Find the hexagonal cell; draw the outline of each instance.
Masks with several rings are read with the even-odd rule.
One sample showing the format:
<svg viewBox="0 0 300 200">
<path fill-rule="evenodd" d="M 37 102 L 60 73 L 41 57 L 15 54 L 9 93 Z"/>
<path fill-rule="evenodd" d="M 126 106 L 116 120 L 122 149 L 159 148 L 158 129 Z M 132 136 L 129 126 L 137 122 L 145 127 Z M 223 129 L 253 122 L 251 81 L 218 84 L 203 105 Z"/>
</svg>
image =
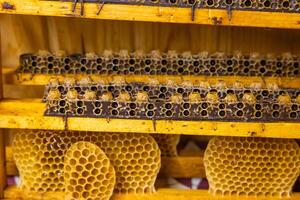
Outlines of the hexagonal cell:
<svg viewBox="0 0 300 200">
<path fill-rule="evenodd" d="M 77 142 L 68 149 L 64 158 L 64 168 L 65 196 L 65 200 L 86 199 L 92 199 L 109 200 L 113 192 L 116 180 L 115 171 L 112 164 L 110 163 L 109 159 L 101 149 L 97 146 L 89 142 Z"/>
<path fill-rule="evenodd" d="M 210 186 L 209 190 L 214 194 L 219 194 L 223 195 L 227 194 L 256 196 L 263 196 L 282 197 L 289 196 L 292 190 L 293 185 L 300 173 L 300 149 L 296 141 L 289 139 L 255 138 L 227 137 L 216 137 L 211 139 L 205 152 L 204 161 L 207 176 Z"/>
<path fill-rule="evenodd" d="M 72 155 L 68 155 L 72 159 L 69 159 L 69 166 L 64 167 L 64 158 L 66 152 L 72 144 L 82 141 L 91 142 L 101 148 L 115 168 L 117 177 L 116 185 L 123 185 L 115 188 L 115 192 L 120 192 L 124 193 L 133 192 L 155 192 L 154 184 L 160 168 L 160 150 L 156 142 L 150 135 L 129 133 L 125 134 L 109 133 L 83 132 L 53 131 L 21 130 L 16 133 L 13 142 L 13 148 L 14 156 L 22 181 L 21 186 L 24 190 L 42 193 L 56 191 L 64 191 L 64 176 L 63 178 L 64 171 L 68 171 L 74 170 L 70 166 L 75 166 L 75 170 L 84 174 L 92 173 L 93 174 L 98 174 L 98 170 L 94 169 L 102 165 L 98 160 L 102 160 L 101 155 L 90 155 L 90 149 L 80 149 L 72 151 Z M 75 173 L 71 173 L 65 178 L 71 178 L 79 181 L 83 184 L 92 181 L 98 176 L 85 179 L 78 179 L 80 175 Z M 133 177 L 137 185 L 132 189 L 132 181 L 126 182 Z"/>
<path fill-rule="evenodd" d="M 263 76 L 299 76 L 299 58 L 297 55 L 285 54 L 276 56 L 262 55 L 255 53 L 247 55 L 242 55 L 238 53 L 232 55 L 223 53 L 215 53 L 201 52 L 198 54 L 192 54 L 189 52 L 180 53 L 172 52 L 162 52 L 156 51 L 146 54 L 139 51 L 135 52 L 127 52 L 125 57 L 123 51 L 106 53 L 107 51 L 102 54 L 90 56 L 89 54 L 83 55 L 72 56 L 49 54 L 45 55 L 37 54 L 25 54 L 20 57 L 21 66 L 18 71 L 23 73 L 46 74 L 98 74 L 105 75 L 115 74 L 156 75 L 223 75 Z M 300 11 L 300 3 L 296 2 L 290 3 L 286 0 L 274 1 L 276 0 L 259 0 L 255 1 L 247 0 L 242 0 L 238 2 L 235 0 L 202 0 L 184 0 L 182 4 L 195 5 L 200 5 L 202 7 L 206 7 L 242 9 L 275 9 L 283 11 Z M 178 3 L 178 0 L 167 0 L 172 5 Z"/>
<path fill-rule="evenodd" d="M 116 182 L 115 192 L 120 193 L 137 193 L 142 192 L 151 193 L 155 191 L 154 184 L 158 173 L 160 168 L 160 151 L 158 146 L 156 142 L 150 135 L 129 133 L 126 134 L 108 133 L 101 134 L 106 139 L 104 140 L 98 139 L 95 143 L 100 146 L 109 158 L 115 169 L 118 178 Z M 145 164 L 142 166 L 147 166 L 147 171 L 140 167 L 140 162 Z M 89 133 L 96 137 L 100 134 L 94 133 Z M 131 187 L 134 185 L 130 182 L 135 182 L 137 186 Z M 105 144 L 107 141 L 109 145 Z"/>
<path fill-rule="evenodd" d="M 13 142 L 13 152 L 15 161 L 20 174 L 21 180 L 21 188 L 28 191 L 41 192 L 62 191 L 65 189 L 60 185 L 64 184 L 63 179 L 63 168 L 61 167 L 63 163 L 63 157 L 66 151 L 69 147 L 71 143 L 69 142 L 65 142 L 66 136 L 65 132 L 42 131 L 24 130 L 19 130 L 15 136 Z M 51 186 L 47 183 L 51 182 Z M 65 138 L 60 136 L 65 135 Z"/>
</svg>

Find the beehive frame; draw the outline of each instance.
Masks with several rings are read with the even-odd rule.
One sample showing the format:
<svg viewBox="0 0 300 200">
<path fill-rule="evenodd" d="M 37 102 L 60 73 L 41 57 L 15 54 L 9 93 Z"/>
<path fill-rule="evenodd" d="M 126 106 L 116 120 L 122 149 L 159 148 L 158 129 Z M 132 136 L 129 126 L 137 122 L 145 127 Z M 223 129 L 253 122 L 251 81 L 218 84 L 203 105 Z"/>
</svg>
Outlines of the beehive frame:
<svg viewBox="0 0 300 200">
<path fill-rule="evenodd" d="M 257 53 L 252 53 L 248 55 L 237 52 L 231 55 L 223 52 L 210 53 L 206 52 L 201 52 L 197 54 L 193 54 L 190 52 L 177 53 L 176 51 L 162 52 L 154 50 L 150 53 L 143 53 L 143 51 L 129 52 L 126 49 L 119 52 L 114 52 L 107 50 L 101 55 L 97 55 L 93 53 L 68 55 L 63 52 L 52 53 L 41 51 L 35 54 L 25 54 L 20 56 L 20 67 L 17 71 L 21 74 L 37 74 L 74 75 L 78 74 L 95 75 L 175 75 L 201 76 L 199 75 L 209 76 L 242 76 L 279 77 L 299 77 L 299 70 L 300 60 L 299 56 L 286 53 L 278 56 L 266 55 L 261 55 Z"/>
<path fill-rule="evenodd" d="M 90 7 L 90 5 L 87 6 Z"/>
<path fill-rule="evenodd" d="M 262 87 L 254 83 L 249 87 L 244 86 L 238 82 L 229 87 L 222 81 L 216 83 L 216 85 L 210 85 L 206 82 L 199 82 L 196 86 L 191 82 L 186 81 L 181 84 L 170 82 L 166 84 L 161 84 L 155 79 L 151 79 L 150 83 L 125 83 L 123 79 L 118 79 L 114 82 L 105 84 L 94 82 L 89 79 L 82 79 L 76 83 L 74 79 L 67 79 L 63 84 L 56 81 L 52 82 L 46 87 L 44 99 L 47 105 L 45 115 L 50 116 L 91 117 L 118 119 L 135 119 L 168 120 L 217 121 L 255 122 L 268 122 L 291 121 L 297 122 L 299 118 L 298 98 L 300 101 L 300 91 L 293 89 L 286 89 L 280 88 L 276 85 Z"/>
</svg>

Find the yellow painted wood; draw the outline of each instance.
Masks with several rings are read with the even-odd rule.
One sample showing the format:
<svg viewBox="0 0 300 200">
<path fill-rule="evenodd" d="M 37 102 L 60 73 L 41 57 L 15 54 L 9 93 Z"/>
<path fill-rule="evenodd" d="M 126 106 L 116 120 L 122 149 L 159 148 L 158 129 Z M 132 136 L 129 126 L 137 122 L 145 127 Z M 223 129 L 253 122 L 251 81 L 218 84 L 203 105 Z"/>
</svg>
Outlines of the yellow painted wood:
<svg viewBox="0 0 300 200">
<path fill-rule="evenodd" d="M 191 8 L 176 8 L 152 6 L 115 5 L 109 4 L 105 4 L 99 16 L 96 14 L 98 10 L 98 4 L 85 4 L 84 14 L 81 18 L 104 19 L 119 20 L 140 21 L 161 22 L 180 23 L 203 24 L 214 25 L 214 24 L 238 26 L 265 27 L 288 28 L 300 28 L 300 19 L 299 14 L 292 13 L 268 12 L 246 11 L 233 11 L 231 21 L 228 17 L 228 14 L 226 10 L 211 9 L 198 9 L 195 14 L 195 20 L 191 21 Z M 6 2 L 10 3 L 13 8 L 11 9 L 0 9 L 0 13 L 17 14 L 54 16 L 75 17 L 80 17 L 80 5 L 74 13 L 71 13 L 72 3 L 68 2 L 50 1 L 24 0 L 21 1 L 17 0 L 1 0 L 0 3 Z M 216 20 L 220 22 L 216 24 Z"/>
<path fill-rule="evenodd" d="M 184 157 L 180 156 L 178 157 L 166 157 L 162 158 L 162 165 L 160 171 L 160 177 L 165 177 L 184 178 L 193 178 L 197 177 L 202 178 L 206 177 L 203 160 L 203 157 Z"/>
<path fill-rule="evenodd" d="M 0 129 L 0 199 L 4 197 L 4 190 L 6 186 L 6 172 L 5 157 L 6 159 L 5 152 L 5 136 L 4 131 Z M 0 56 L 0 99 L 1 101 L 3 97 L 3 88 L 2 71 L 2 60 Z M 1 39 L 2 39 L 0 34 L 0 54 L 1 56 Z"/>
<path fill-rule="evenodd" d="M 17 80 L 18 77 L 14 74 L 16 74 L 15 70 L 16 72 L 17 68 L 11 67 L 4 67 L 3 65 L 2 69 L 3 77 L 2 76 L 3 80 L 4 85 L 5 84 L 10 84 L 15 83 L 19 80 Z"/>
<path fill-rule="evenodd" d="M 171 134 L 202 135 L 229 136 L 254 137 L 252 136 L 263 137 L 288 138 L 300 138 L 300 123 L 259 123 L 237 122 L 219 122 L 197 121 L 174 121 L 160 120 L 156 121 L 146 120 L 127 120 L 115 119 L 107 120 L 109 119 L 86 118 L 69 118 L 68 120 L 67 129 L 70 130 L 85 131 L 83 130 L 92 131 L 124 132 L 154 133 Z"/>
<path fill-rule="evenodd" d="M 6 164 L 6 175 L 9 176 L 17 176 L 19 173 L 17 168 L 14 162 L 7 161 Z"/>
<path fill-rule="evenodd" d="M 3 87 L 4 95 L 3 93 L 4 98 L 42 98 L 44 91 L 45 87 L 41 85 L 28 85 L 20 84 L 20 81 L 17 80 L 17 77 L 15 72 L 17 68 L 11 67 L 3 67 Z"/>
<path fill-rule="evenodd" d="M 13 158 L 13 154 L 12 147 L 10 146 L 6 146 L 6 153 L 5 151 L 6 157 L 6 174 L 9 176 L 14 176 L 18 175 L 18 170 L 16 166 Z"/>
<path fill-rule="evenodd" d="M 215 196 L 211 194 L 206 190 L 187 190 L 165 189 L 158 189 L 157 193 L 151 194 L 140 194 L 142 195 L 133 194 L 113 195 L 112 200 L 170 200 L 175 200 L 173 199 L 180 200 L 254 200 L 252 199 L 261 200 L 274 200 L 278 199 L 283 200 L 300 200 L 300 193 L 295 193 L 289 198 L 264 197 L 257 197 L 259 198 L 241 196 L 243 197 L 229 196 L 222 197 L 220 196 Z M 5 199 L 18 199 L 20 200 L 25 199 L 26 194 L 19 189 L 14 186 L 6 188 L 5 195 Z M 41 195 L 34 195 L 29 199 L 58 200 L 64 200 L 64 192 L 57 193 L 59 192 L 52 192 Z"/>
<path fill-rule="evenodd" d="M 11 146 L 6 146 L 6 152 L 5 150 L 6 158 L 6 162 L 13 162 L 14 161 L 13 156 L 13 151 Z"/>
<path fill-rule="evenodd" d="M 0 128 L 20 128 L 27 129 L 25 128 L 34 129 L 44 129 L 59 130 L 63 130 L 65 125 L 64 119 L 60 117 L 43 117 L 43 113 L 45 109 L 45 104 L 41 103 L 41 99 L 24 99 L 20 100 L 4 100 L 0 102 Z"/>
<path fill-rule="evenodd" d="M 197 135 L 233 136 L 252 137 L 263 137 L 286 138 L 300 138 L 300 123 L 286 123 L 282 122 L 274 123 L 224 122 L 198 121 L 182 121 L 158 120 L 154 121 L 150 120 L 122 119 L 86 118 L 78 118 L 80 117 L 68 118 L 65 122 L 63 117 L 46 117 L 42 115 L 45 109 L 45 104 L 41 103 L 39 99 L 23 99 L 21 100 L 4 100 L 0 102 L 0 128 L 17 128 L 40 129 L 63 130 L 86 131 L 113 132 L 120 132 L 124 133 L 129 132 L 147 133 L 156 134 L 174 134 Z"/>
<path fill-rule="evenodd" d="M 4 197 L 4 190 L 6 186 L 6 171 L 5 154 L 5 133 L 4 135 L 3 130 L 0 130 L 0 199 Z"/>
<path fill-rule="evenodd" d="M 225 81 L 228 86 L 232 86 L 236 82 L 238 81 L 249 87 L 253 82 L 258 82 L 264 84 L 262 85 L 267 85 L 271 83 L 274 83 L 283 88 L 300 88 L 300 78 L 290 77 L 254 77 L 232 76 L 217 76 L 213 77 L 209 76 L 182 76 L 160 75 L 155 75 L 151 76 L 145 75 L 123 75 L 124 79 L 128 82 L 144 82 L 151 78 L 158 79 L 162 84 L 169 80 L 173 80 L 179 83 L 185 81 L 190 81 L 195 84 L 201 81 L 206 81 L 213 85 L 220 81 Z M 44 85 L 48 84 L 50 79 L 55 77 L 61 81 L 65 78 L 69 78 L 71 77 L 75 78 L 79 80 L 85 77 L 91 77 L 93 81 L 100 80 L 105 80 L 111 82 L 114 76 L 88 75 L 50 75 L 38 74 L 34 75 L 28 74 L 20 74 L 16 77 L 11 74 L 7 74 L 7 80 L 15 80 L 15 84 L 19 83 L 25 85 Z"/>
</svg>

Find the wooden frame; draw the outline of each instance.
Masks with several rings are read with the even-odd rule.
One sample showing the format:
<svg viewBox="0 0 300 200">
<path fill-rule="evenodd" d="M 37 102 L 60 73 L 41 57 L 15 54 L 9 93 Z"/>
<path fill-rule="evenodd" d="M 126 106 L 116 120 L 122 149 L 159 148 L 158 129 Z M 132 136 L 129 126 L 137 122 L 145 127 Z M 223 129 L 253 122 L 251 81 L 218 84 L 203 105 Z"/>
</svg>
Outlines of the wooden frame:
<svg viewBox="0 0 300 200">
<path fill-rule="evenodd" d="M 69 118 L 44 116 L 45 107 L 45 103 L 42 103 L 40 99 L 22 99 L 20 100 L 2 100 L 0 103 L 0 128 L 12 128 L 35 129 L 65 130 L 82 131 L 113 132 L 118 132 L 122 133 L 135 132 L 150 134 L 175 134 L 196 135 L 227 136 L 256 137 L 290 138 L 300 138 L 300 123 L 286 123 L 282 122 L 274 123 L 237 122 L 202 121 L 181 121 L 159 120 L 155 121 L 149 120 L 119 119 L 91 118 L 83 118 L 77 117 Z"/>
<path fill-rule="evenodd" d="M 3 131 L 3 130 L 0 129 L 0 198 L 4 198 L 4 190 L 6 186 L 6 178 L 5 155 L 5 135 Z M 0 59 L 0 101 L 3 97 L 3 89 L 2 72 L 2 67 L 1 56 Z M 1 31 L 0 33 L 0 56 L 1 54 Z"/>
<path fill-rule="evenodd" d="M 24 199 L 25 194 L 14 186 L 6 188 L 6 175 L 16 175 L 17 171 L 14 162 L 6 159 L 5 152 L 5 135 L 1 128 L 22 128 L 39 129 L 111 132 L 139 132 L 147 134 L 151 133 L 206 135 L 257 137 L 292 138 L 300 138 L 300 123 L 250 123 L 175 121 L 130 120 L 83 118 L 44 117 L 45 104 L 41 103 L 39 99 L 29 99 L 11 100 L 3 99 L 1 63 L 0 59 L 0 198 L 17 199 Z M 72 3 L 55 1 L 17 0 L 0 0 L 0 13 L 48 16 L 73 17 L 95 19 L 138 21 L 176 23 L 202 24 L 207 25 L 261 27 L 276 28 L 283 28 L 300 29 L 300 14 L 292 13 L 276 13 L 252 11 L 233 11 L 232 19 L 228 19 L 228 14 L 226 10 L 201 9 L 196 11 L 195 20 L 191 21 L 191 8 L 176 8 L 122 5 L 105 5 L 100 15 L 96 15 L 98 7 L 94 4 L 86 4 L 84 16 L 80 16 L 79 10 L 72 14 L 71 9 Z M 183 191 L 168 189 L 163 189 L 152 195 L 114 195 L 113 199 L 136 200 L 167 200 L 171 199 L 186 200 L 207 199 L 253 199 L 249 197 L 224 197 L 212 196 L 206 191 L 201 190 L 195 191 Z M 201 177 L 205 175 L 202 158 L 190 157 L 164 158 L 161 175 L 177 177 Z M 44 85 L 50 76 L 38 75 L 31 79 L 23 75 L 21 83 L 25 85 Z M 285 79 L 276 78 L 267 80 L 277 82 L 280 86 L 297 88 L 300 84 L 299 79 Z M 56 193 L 39 197 L 43 199 L 59 199 L 64 196 Z M 294 193 L 289 200 L 300 199 L 300 193 Z M 227 82 L 240 79 L 240 77 L 231 78 L 221 77 Z M 138 77 L 125 77 L 129 80 L 146 78 L 142 76 Z M 199 77 L 184 77 L 188 80 L 196 81 Z M 245 82 L 252 82 L 257 78 L 249 78 Z M 15 84 L 15 80 L 20 81 L 14 77 L 11 81 Z M 182 172 L 175 169 L 180 165 Z M 10 5 L 5 8 L 4 2 Z M 275 198 L 259 198 L 268 200 Z M 264 82 L 269 82 L 265 80 L 258 80 Z M 158 76 L 161 80 L 166 79 Z M 209 80 L 215 81 L 214 77 Z"/>
<path fill-rule="evenodd" d="M 220 196 L 215 196 L 211 194 L 206 190 L 187 190 L 165 189 L 159 189 L 156 193 L 152 194 L 144 194 L 140 195 L 134 194 L 113 195 L 112 200 L 146 200 L 144 199 L 151 200 L 175 200 L 173 199 L 180 200 L 220 200 L 252 200 L 254 197 L 236 197 L 228 196 L 224 197 Z M 25 193 L 15 187 L 9 187 L 5 192 L 5 198 L 10 199 L 24 199 Z M 54 193 L 56 192 L 52 192 L 42 195 L 44 196 L 31 196 L 31 199 L 43 199 L 60 200 L 64 200 L 64 193 L 60 192 Z M 295 193 L 289 198 L 279 198 L 273 197 L 269 198 L 265 197 L 256 199 L 260 200 L 296 200 L 300 199 L 300 193 Z"/>
<path fill-rule="evenodd" d="M 109 82 L 111 82 L 115 76 L 122 76 L 128 82 L 142 82 L 149 79 L 154 78 L 158 80 L 159 82 L 164 83 L 169 80 L 173 80 L 179 83 L 183 81 L 190 81 L 196 83 L 201 81 L 205 81 L 212 85 L 217 83 L 219 81 L 224 81 L 228 86 L 231 85 L 231 86 L 238 81 L 245 85 L 245 87 L 249 87 L 253 83 L 261 83 L 262 85 L 275 84 L 282 88 L 299 88 L 300 84 L 300 77 L 254 77 L 232 76 L 209 76 L 211 77 L 203 76 L 192 76 L 186 75 L 182 76 L 162 75 L 112 75 L 108 76 L 102 75 L 55 75 L 37 74 L 32 76 L 31 74 L 19 74 L 17 75 L 13 72 L 6 70 L 5 78 L 10 81 L 11 84 L 34 85 L 45 85 L 49 83 L 50 79 L 54 77 L 61 81 L 66 78 L 72 77 L 79 80 L 85 77 L 89 77 L 95 81 L 100 79 Z"/>
<path fill-rule="evenodd" d="M 300 28 L 300 15 L 296 13 L 266 12 L 256 11 L 242 11 L 236 10 L 232 12 L 232 18 L 228 17 L 228 13 L 227 10 L 213 9 L 197 9 L 195 15 L 194 21 L 192 21 L 191 12 L 191 8 L 174 8 L 168 7 L 148 6 L 126 5 L 121 5 L 105 4 L 100 14 L 96 15 L 99 8 L 97 4 L 86 3 L 85 7 L 84 16 L 80 15 L 79 5 L 75 13 L 71 13 L 72 7 L 72 2 L 48 1 L 24 0 L 1 0 L 0 13 L 34 15 L 70 17 L 78 17 L 94 19 L 104 19 L 117 20 L 138 21 L 159 22 L 176 23 L 188 23 L 193 24 L 216 25 L 242 26 L 257 27 L 282 28 L 287 28 L 296 29 Z"/>
</svg>

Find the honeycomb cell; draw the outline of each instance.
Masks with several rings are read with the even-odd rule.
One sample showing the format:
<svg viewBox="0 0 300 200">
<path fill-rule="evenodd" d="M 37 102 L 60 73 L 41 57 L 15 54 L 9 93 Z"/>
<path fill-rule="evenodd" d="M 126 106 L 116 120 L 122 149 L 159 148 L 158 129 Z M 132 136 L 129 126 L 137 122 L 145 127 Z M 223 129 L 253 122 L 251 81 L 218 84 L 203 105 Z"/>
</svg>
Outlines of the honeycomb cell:
<svg viewBox="0 0 300 200">
<path fill-rule="evenodd" d="M 136 98 L 138 103 L 139 102 L 147 102 L 149 98 L 147 92 L 144 91 L 142 92 L 137 93 Z"/>
<path fill-rule="evenodd" d="M 210 140 L 204 155 L 204 163 L 208 180 L 210 186 L 209 191 L 214 194 L 227 195 L 225 194 L 254 196 L 281 197 L 285 197 L 290 195 L 292 190 L 293 185 L 300 173 L 300 149 L 296 141 L 289 139 L 255 138 L 227 137 L 216 137 Z"/>
<path fill-rule="evenodd" d="M 70 89 L 67 93 L 66 97 L 68 98 L 66 99 L 73 100 L 74 100 L 78 98 L 78 92 L 74 89 Z"/>
<path fill-rule="evenodd" d="M 103 95 L 101 97 L 102 100 L 105 101 L 111 101 L 113 98 L 112 94 L 109 92 L 105 92 L 107 93 L 103 93 Z"/>
<path fill-rule="evenodd" d="M 99 137 L 96 143 L 99 147 L 101 147 L 106 154 L 109 158 L 115 169 L 117 178 L 116 183 L 115 192 L 120 193 L 151 193 L 155 191 L 154 184 L 158 173 L 160 168 L 160 151 L 158 146 L 154 139 L 149 135 L 138 134 L 130 133 L 126 134 L 106 133 L 100 135 L 104 137 L 104 141 Z M 150 170 L 145 171 L 141 168 L 136 167 L 141 160 L 145 163 L 144 165 L 148 166 Z M 132 183 L 136 183 L 138 185 L 136 187 L 132 187 Z M 97 137 L 98 133 L 90 133 Z M 104 142 L 109 142 L 108 147 Z"/>
<path fill-rule="evenodd" d="M 64 171 L 65 193 L 65 199 L 67 200 L 88 199 L 92 200 L 93 199 L 109 200 L 113 192 L 115 184 L 116 179 L 115 175 L 115 171 L 109 159 L 101 149 L 97 146 L 89 142 L 77 142 L 68 149 L 64 158 Z"/>
<path fill-rule="evenodd" d="M 21 188 L 25 190 L 37 192 L 42 192 L 63 191 L 64 188 L 60 186 L 64 183 L 63 180 L 63 168 L 57 168 L 58 164 L 63 164 L 63 157 L 70 144 L 65 144 L 64 138 L 59 136 L 65 132 L 37 131 L 23 130 L 16 133 L 13 142 L 13 152 L 15 161 L 20 174 L 21 180 Z"/>
<path fill-rule="evenodd" d="M 89 90 L 85 92 L 84 97 L 85 100 L 91 100 L 96 99 L 96 92 Z"/>
<path fill-rule="evenodd" d="M 47 98 L 48 99 L 51 101 L 58 100 L 60 99 L 60 93 L 58 89 L 56 89 L 52 88 L 49 92 Z"/>
<path fill-rule="evenodd" d="M 125 92 L 124 92 L 120 93 L 120 94 L 117 99 L 118 101 L 122 102 L 126 102 L 130 101 L 130 97 L 131 98 L 129 93 Z"/>
<path fill-rule="evenodd" d="M 249 76 L 274 76 L 278 77 L 299 76 L 299 56 L 288 53 L 276 56 L 262 55 L 255 53 L 244 55 L 238 52 L 232 55 L 218 52 L 209 54 L 208 52 L 201 52 L 197 54 L 191 54 L 191 52 L 175 53 L 154 51 L 148 54 L 139 52 L 127 52 L 125 57 L 123 51 L 118 52 L 106 51 L 103 54 L 90 56 L 89 54 L 74 56 L 51 54 L 25 54 L 20 57 L 21 66 L 18 71 L 22 73 L 45 74 L 89 74 L 112 75 L 125 75 L 129 74 L 142 75 L 199 75 L 226 76 L 230 75 Z M 254 6 L 257 9 L 278 9 L 282 11 L 299 11 L 300 2 L 287 3 L 290 1 L 261 0 L 257 1 L 245 0 L 238 1 L 234 0 L 226 0 L 222 1 L 218 0 L 184 0 L 182 3 L 177 0 L 168 0 L 164 3 L 177 4 L 185 4 L 190 6 L 211 7 L 227 9 L 248 9 Z M 125 80 L 116 76 L 114 84 L 123 84 Z"/>
<path fill-rule="evenodd" d="M 155 191 L 154 184 L 161 165 L 160 160 L 160 150 L 155 140 L 149 135 L 138 134 L 130 133 L 126 134 L 108 133 L 84 132 L 56 131 L 47 131 L 21 130 L 16 133 L 13 142 L 14 159 L 19 170 L 22 182 L 20 187 L 26 190 L 34 192 L 39 192 L 64 191 L 64 188 L 60 186 L 64 184 L 64 157 L 66 152 L 72 144 L 82 141 L 94 143 L 101 148 L 110 160 L 115 169 L 116 175 L 116 188 L 113 190 L 118 193 L 123 193 L 134 192 L 138 193 L 143 192 L 150 193 Z M 99 162 L 88 163 L 102 157 L 100 156 L 92 155 L 87 158 L 79 159 L 78 162 L 87 163 L 86 165 L 78 165 L 75 169 L 84 173 L 92 169 L 91 173 L 97 173 L 95 167 L 99 166 Z M 74 151 L 72 156 L 77 157 L 81 156 L 81 151 Z M 77 163 L 76 159 L 70 159 L 71 164 Z M 139 168 L 141 162 L 147 170 L 145 172 L 144 168 Z M 79 179 L 80 182 L 90 182 L 86 179 Z M 82 151 L 82 155 L 88 155 L 88 151 Z M 131 187 L 133 182 L 137 183 L 137 186 L 133 188 Z M 76 178 L 78 175 L 71 173 L 72 177 Z M 126 181 L 133 177 L 133 181 Z M 90 180 L 97 177 L 89 177 Z M 66 167 L 67 170 L 72 168 Z"/>
<path fill-rule="evenodd" d="M 206 96 L 207 103 L 208 102 L 213 103 L 217 103 L 218 101 L 218 96 L 217 92 L 213 91 L 214 92 L 209 92 Z"/>
<path fill-rule="evenodd" d="M 177 144 L 178 144 L 180 139 L 180 135 L 158 134 L 153 134 L 152 136 L 156 141 L 159 147 L 161 152 L 161 156 L 164 157 L 170 157 L 177 156 Z"/>
<path fill-rule="evenodd" d="M 201 95 L 200 94 L 195 92 L 191 92 L 189 96 L 189 102 L 193 103 L 197 103 L 201 102 Z"/>
</svg>

